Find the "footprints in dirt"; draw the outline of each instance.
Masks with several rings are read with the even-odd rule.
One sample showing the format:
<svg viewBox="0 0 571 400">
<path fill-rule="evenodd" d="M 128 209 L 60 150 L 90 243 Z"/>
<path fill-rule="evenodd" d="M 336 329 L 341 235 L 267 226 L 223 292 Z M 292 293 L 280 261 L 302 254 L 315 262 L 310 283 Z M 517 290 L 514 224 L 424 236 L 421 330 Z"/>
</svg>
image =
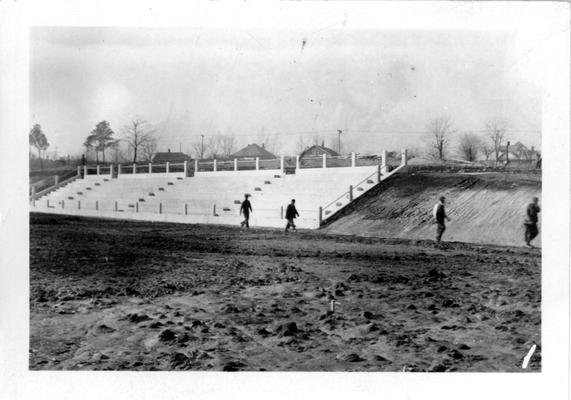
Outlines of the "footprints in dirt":
<svg viewBox="0 0 571 400">
<path fill-rule="evenodd" d="M 110 327 L 104 324 L 101 324 L 95 328 L 95 332 L 99 334 L 101 334 L 112 333 L 116 331 L 116 329 Z"/>
<path fill-rule="evenodd" d="M 277 333 L 279 337 L 290 336 L 295 336 L 299 331 L 296 323 L 294 322 L 288 322 L 283 324 L 282 324 L 276 329 L 276 333 Z"/>
<path fill-rule="evenodd" d="M 228 361 L 223 365 L 222 370 L 227 372 L 238 371 L 242 370 L 243 368 L 247 366 L 245 363 L 238 361 Z"/>
<path fill-rule="evenodd" d="M 152 319 L 145 314 L 139 315 L 135 313 L 132 313 L 127 315 L 126 320 L 133 323 L 137 323 L 145 321 Z"/>
<path fill-rule="evenodd" d="M 359 354 L 353 353 L 349 353 L 347 354 L 339 354 L 336 358 L 342 361 L 347 362 L 357 362 L 364 361 L 366 360 L 358 355 Z"/>
</svg>

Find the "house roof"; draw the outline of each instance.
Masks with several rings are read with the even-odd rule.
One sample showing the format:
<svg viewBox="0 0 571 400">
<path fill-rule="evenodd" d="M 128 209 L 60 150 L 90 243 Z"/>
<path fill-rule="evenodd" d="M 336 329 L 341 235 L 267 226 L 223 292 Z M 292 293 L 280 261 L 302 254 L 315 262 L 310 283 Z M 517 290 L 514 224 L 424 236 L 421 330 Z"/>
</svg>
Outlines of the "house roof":
<svg viewBox="0 0 571 400">
<path fill-rule="evenodd" d="M 264 148 L 256 144 L 250 144 L 246 146 L 246 147 L 231 155 L 230 154 L 230 158 L 255 158 L 257 157 L 261 159 L 273 159 L 278 158 Z"/>
<path fill-rule="evenodd" d="M 520 142 L 519 141 L 509 147 L 510 148 L 510 152 L 512 152 L 512 151 L 516 153 L 522 151 L 529 151 L 529 149 L 524 145 Z"/>
<path fill-rule="evenodd" d="M 158 164 L 169 162 L 170 163 L 181 163 L 185 161 L 190 160 L 189 156 L 181 152 L 172 152 L 156 152 L 152 159 L 152 162 Z"/>
<path fill-rule="evenodd" d="M 525 159 L 538 159 L 538 151 L 529 149 L 519 141 L 514 144 L 509 146 L 509 155 L 510 159 L 519 159 L 523 157 Z M 505 150 L 500 152 L 499 156 L 499 160 L 505 160 Z"/>
<path fill-rule="evenodd" d="M 330 156 L 339 156 L 339 153 L 331 149 L 324 146 L 316 145 L 314 145 L 306 149 L 300 154 L 300 158 L 305 156 L 306 154 L 310 153 L 315 152 L 319 154 L 326 154 Z"/>
</svg>

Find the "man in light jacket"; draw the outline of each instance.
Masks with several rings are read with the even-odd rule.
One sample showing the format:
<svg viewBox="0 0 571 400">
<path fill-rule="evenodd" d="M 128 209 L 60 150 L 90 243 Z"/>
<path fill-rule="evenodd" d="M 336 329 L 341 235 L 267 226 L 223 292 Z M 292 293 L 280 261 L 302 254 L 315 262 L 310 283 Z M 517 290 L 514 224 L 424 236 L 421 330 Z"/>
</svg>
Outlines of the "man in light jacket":
<svg viewBox="0 0 571 400">
<path fill-rule="evenodd" d="M 525 242 L 527 247 L 533 247 L 530 242 L 537 236 L 539 232 L 537 227 L 538 217 L 538 213 L 540 212 L 540 208 L 538 204 L 538 197 L 533 197 L 532 203 L 529 204 L 526 209 L 526 217 L 524 222 L 525 228 Z"/>
<path fill-rule="evenodd" d="M 436 238 L 436 242 L 440 242 L 443 234 L 446 229 L 445 220 L 451 221 L 447 215 L 445 209 L 445 197 L 439 197 L 439 202 L 434 206 L 433 211 L 433 216 L 434 220 L 437 225 Z"/>
</svg>

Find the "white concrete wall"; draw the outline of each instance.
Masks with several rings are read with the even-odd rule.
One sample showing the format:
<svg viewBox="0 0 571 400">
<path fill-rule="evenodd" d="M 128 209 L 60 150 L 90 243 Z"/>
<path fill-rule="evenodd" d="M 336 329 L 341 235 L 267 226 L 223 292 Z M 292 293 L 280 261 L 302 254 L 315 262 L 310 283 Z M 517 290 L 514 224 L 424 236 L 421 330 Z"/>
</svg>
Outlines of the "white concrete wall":
<svg viewBox="0 0 571 400">
<path fill-rule="evenodd" d="M 377 171 L 378 166 L 360 166 L 356 167 L 346 167 L 324 168 L 302 168 L 296 169 L 295 176 L 321 176 L 328 177 L 328 179 L 335 179 L 335 175 L 349 175 L 353 174 L 358 175 L 363 175 L 363 178 L 368 175 L 373 173 Z"/>
<path fill-rule="evenodd" d="M 118 175 L 117 179 L 125 180 L 130 179 L 142 179 L 165 178 L 169 178 L 176 179 L 180 177 L 184 178 L 186 173 L 182 172 L 156 173 L 138 173 L 134 174 L 129 172 L 123 172 Z M 102 176 L 98 177 L 101 178 Z"/>
<path fill-rule="evenodd" d="M 108 179 L 112 179 L 110 174 L 102 174 L 100 175 L 87 175 L 83 176 L 83 180 L 87 180 L 90 181 Z"/>
<path fill-rule="evenodd" d="M 252 176 L 268 176 L 281 175 L 282 171 L 279 169 L 264 169 L 262 170 L 244 170 L 232 171 L 228 170 L 220 171 L 203 171 L 195 172 L 194 177 L 230 177 L 237 176 L 235 177 Z"/>
<path fill-rule="evenodd" d="M 211 224 L 240 226 L 243 216 L 235 215 L 223 215 L 217 216 L 211 215 L 193 215 L 148 213 L 142 212 L 136 213 L 130 212 L 100 211 L 72 208 L 68 207 L 63 209 L 57 207 L 53 208 L 47 208 L 37 203 L 36 206 L 30 206 L 30 212 L 39 212 L 52 214 L 69 215 L 128 220 L 133 220 L 184 223 Z M 264 217 L 261 222 L 255 215 L 251 215 L 249 222 L 250 227 L 265 227 L 284 228 L 287 222 L 285 219 Z M 313 217 L 303 218 L 299 218 L 295 220 L 297 227 L 303 229 L 317 229 L 319 226 L 317 214 Z"/>
</svg>

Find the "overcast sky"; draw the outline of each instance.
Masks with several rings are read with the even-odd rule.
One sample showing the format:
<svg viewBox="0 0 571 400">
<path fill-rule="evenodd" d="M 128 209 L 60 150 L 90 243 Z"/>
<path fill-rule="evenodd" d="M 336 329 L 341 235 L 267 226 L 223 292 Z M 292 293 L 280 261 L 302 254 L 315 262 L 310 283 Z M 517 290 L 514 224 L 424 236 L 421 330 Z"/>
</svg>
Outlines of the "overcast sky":
<svg viewBox="0 0 571 400">
<path fill-rule="evenodd" d="M 504 31 L 395 31 L 344 29 L 340 27 L 318 30 L 126 28 L 35 27 L 31 31 L 30 88 L 31 123 L 41 123 L 53 150 L 57 147 L 59 155 L 80 154 L 85 138 L 99 121 L 108 120 L 118 136 L 131 117 L 140 116 L 154 124 L 160 134 L 159 151 L 168 149 L 190 151 L 192 142 L 200 140 L 199 134 L 234 133 L 240 147 L 256 142 L 261 132 L 280 135 L 281 153 L 293 153 L 300 136 L 307 142 L 319 135 L 332 149 L 337 147 L 337 129 L 343 129 L 342 150 L 377 153 L 382 149 L 425 146 L 425 128 L 430 119 L 448 115 L 458 131 L 482 131 L 490 118 L 502 117 L 509 124 L 508 139 L 541 147 L 541 93 L 522 69 L 516 36 Z"/>
</svg>

